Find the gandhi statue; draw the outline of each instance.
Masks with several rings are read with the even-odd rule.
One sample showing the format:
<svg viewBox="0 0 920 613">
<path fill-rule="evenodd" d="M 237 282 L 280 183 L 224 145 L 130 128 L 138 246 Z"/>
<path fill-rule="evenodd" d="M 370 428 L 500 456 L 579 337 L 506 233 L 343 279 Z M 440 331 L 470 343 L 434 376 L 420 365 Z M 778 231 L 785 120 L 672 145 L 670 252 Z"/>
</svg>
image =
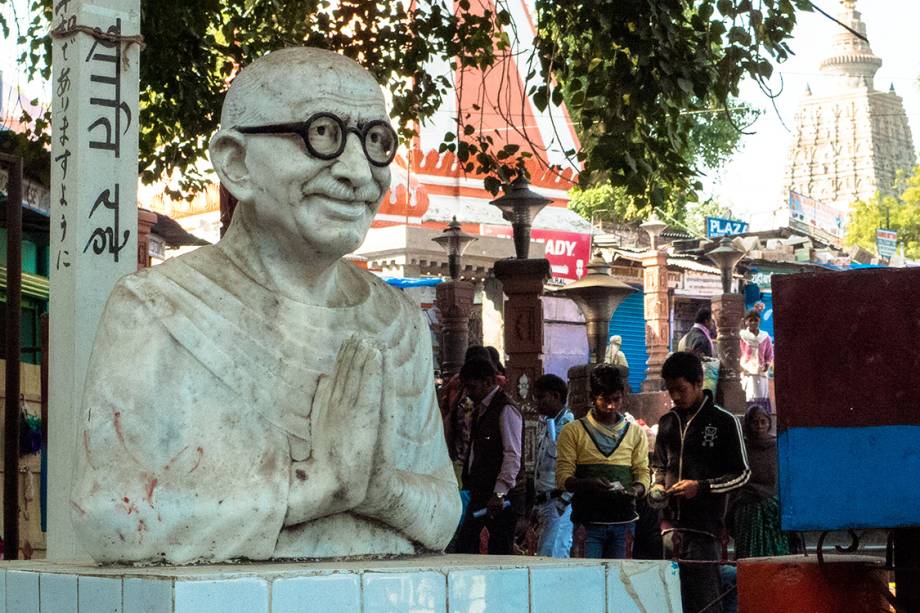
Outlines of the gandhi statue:
<svg viewBox="0 0 920 613">
<path fill-rule="evenodd" d="M 366 70 L 344 56 L 316 49 L 292 48 L 269 53 L 240 72 L 225 97 L 219 130 L 210 142 L 210 158 L 222 184 L 240 201 L 225 237 L 220 242 L 123 278 L 114 289 L 102 314 L 87 377 L 71 514 L 79 541 L 97 562 L 201 562 L 405 554 L 443 549 L 456 527 L 461 505 L 445 444 L 434 389 L 430 337 L 423 314 L 397 290 L 340 258 L 361 244 L 388 185 L 397 139 L 388 119 L 380 87 Z"/>
</svg>

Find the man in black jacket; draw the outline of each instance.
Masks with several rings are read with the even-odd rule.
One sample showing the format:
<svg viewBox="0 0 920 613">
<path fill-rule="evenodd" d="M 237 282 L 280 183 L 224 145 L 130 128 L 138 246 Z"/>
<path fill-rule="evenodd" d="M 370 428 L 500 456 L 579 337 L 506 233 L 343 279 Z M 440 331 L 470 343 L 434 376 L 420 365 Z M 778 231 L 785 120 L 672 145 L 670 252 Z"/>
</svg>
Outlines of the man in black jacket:
<svg viewBox="0 0 920 613">
<path fill-rule="evenodd" d="M 525 495 L 522 458 L 523 436 L 523 415 L 496 383 L 496 368 L 486 360 L 472 360 L 464 364 L 460 372 L 461 383 L 474 403 L 469 453 L 464 465 L 462 476 L 463 488 L 470 491 L 471 498 L 457 538 L 457 553 L 479 553 L 480 533 L 485 526 L 489 533 L 488 553 L 493 554 L 512 554 L 515 528 L 519 516 L 524 512 Z"/>
<path fill-rule="evenodd" d="M 660 418 L 655 448 L 654 483 L 650 495 L 653 500 L 665 494 L 668 498 L 663 532 L 666 555 L 684 560 L 718 561 L 721 557 L 719 538 L 723 530 L 727 499 L 725 494 L 745 484 L 750 476 L 741 427 L 735 416 L 714 404 L 711 393 L 703 389 L 703 368 L 698 356 L 687 352 L 676 352 L 668 358 L 662 368 L 662 376 L 675 408 Z M 687 564 L 680 567 L 682 597 L 685 611 L 699 612 L 719 597 L 721 590 L 718 564 Z M 713 613 L 721 612 L 721 605 L 717 604 L 706 611 Z"/>
</svg>

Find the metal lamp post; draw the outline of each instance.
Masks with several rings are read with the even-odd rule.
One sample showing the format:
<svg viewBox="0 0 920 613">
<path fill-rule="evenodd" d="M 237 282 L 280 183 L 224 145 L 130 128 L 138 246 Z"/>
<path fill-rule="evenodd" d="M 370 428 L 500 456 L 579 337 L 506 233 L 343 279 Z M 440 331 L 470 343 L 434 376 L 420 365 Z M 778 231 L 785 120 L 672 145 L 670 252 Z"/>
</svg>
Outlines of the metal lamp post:
<svg viewBox="0 0 920 613">
<path fill-rule="evenodd" d="M 443 376 L 448 377 L 459 371 L 463 364 L 469 336 L 469 320 L 474 298 L 474 284 L 460 280 L 460 258 L 465 250 L 477 237 L 464 233 L 455 216 L 440 235 L 431 239 L 443 248 L 448 256 L 450 280 L 438 285 L 436 289 L 436 303 L 441 316 L 440 355 L 440 365 Z"/>
<path fill-rule="evenodd" d="M 463 232 L 460 224 L 454 215 L 451 221 L 441 234 L 431 239 L 442 247 L 448 256 L 449 275 L 452 281 L 457 281 L 460 279 L 460 258 L 470 244 L 478 239 L 474 236 Z"/>
<path fill-rule="evenodd" d="M 589 387 L 589 377 L 595 365 L 604 362 L 608 339 L 610 318 L 615 310 L 629 294 L 635 290 L 627 284 L 613 277 L 610 266 L 596 253 L 587 266 L 587 274 L 582 278 L 554 292 L 554 294 L 570 298 L 576 303 L 586 320 L 586 328 L 589 351 L 589 363 L 571 367 L 567 374 L 569 382 L 569 407 L 577 416 L 582 417 L 590 408 Z M 624 379 L 628 376 L 628 372 L 623 372 Z"/>
<path fill-rule="evenodd" d="M 551 200 L 540 195 L 530 189 L 528 181 L 523 176 L 519 176 L 506 188 L 503 195 L 490 202 L 501 210 L 504 219 L 512 223 L 516 258 L 519 259 L 528 259 L 529 254 L 531 227 L 534 218 Z"/>
<path fill-rule="evenodd" d="M 572 299 L 584 315 L 586 322 L 590 360 L 591 364 L 604 362 L 608 341 L 610 319 L 616 309 L 628 295 L 637 290 L 612 276 L 610 266 L 596 253 L 586 267 L 588 272 L 582 279 L 575 281 L 556 291 L 554 295 L 561 295 Z"/>
<path fill-rule="evenodd" d="M 721 364 L 719 373 L 718 400 L 725 408 L 736 414 L 743 414 L 746 408 L 746 398 L 740 382 L 740 327 L 743 314 L 743 296 L 732 292 L 732 277 L 735 266 L 745 254 L 734 247 L 730 238 L 724 237 L 718 246 L 706 255 L 720 270 L 723 289 L 724 293 L 711 299 L 713 316 L 717 326 L 717 345 Z"/>
<path fill-rule="evenodd" d="M 661 233 L 667 226 L 667 224 L 659 219 L 655 213 L 653 212 L 647 220 L 639 226 L 640 228 L 647 233 L 650 239 L 652 250 L 658 250 L 658 239 Z"/>
<path fill-rule="evenodd" d="M 717 248 L 709 252 L 706 256 L 720 269 L 723 292 L 727 294 L 732 292 L 732 278 L 735 266 L 744 256 L 743 252 L 739 251 L 734 247 L 730 238 L 724 237 Z"/>
<path fill-rule="evenodd" d="M 646 348 L 648 356 L 646 364 L 646 371 L 641 388 L 643 392 L 660 392 L 662 387 L 661 369 L 668 355 L 670 340 L 670 300 L 669 296 L 667 251 L 659 246 L 660 234 L 668 226 L 653 213 L 648 219 L 639 227 L 648 234 L 652 248 L 642 256 L 644 303 L 644 315 L 646 322 Z"/>
</svg>

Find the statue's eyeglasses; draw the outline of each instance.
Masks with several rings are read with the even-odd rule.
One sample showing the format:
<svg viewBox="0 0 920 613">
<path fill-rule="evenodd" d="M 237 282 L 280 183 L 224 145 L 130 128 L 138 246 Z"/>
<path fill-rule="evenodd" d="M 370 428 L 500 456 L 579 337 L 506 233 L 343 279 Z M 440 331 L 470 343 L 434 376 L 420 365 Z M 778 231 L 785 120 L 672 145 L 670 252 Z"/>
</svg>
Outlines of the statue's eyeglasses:
<svg viewBox="0 0 920 613">
<path fill-rule="evenodd" d="M 261 126 L 235 127 L 237 131 L 247 134 L 296 134 L 301 137 L 310 155 L 321 160 L 331 160 L 340 156 L 345 148 L 348 133 L 355 133 L 359 137 L 366 157 L 371 164 L 380 167 L 388 166 L 395 157 L 397 145 L 397 134 L 387 120 L 375 120 L 364 123 L 358 123 L 356 127 L 346 126 L 343 120 L 332 113 L 321 112 L 313 115 L 303 122 L 281 123 Z"/>
</svg>

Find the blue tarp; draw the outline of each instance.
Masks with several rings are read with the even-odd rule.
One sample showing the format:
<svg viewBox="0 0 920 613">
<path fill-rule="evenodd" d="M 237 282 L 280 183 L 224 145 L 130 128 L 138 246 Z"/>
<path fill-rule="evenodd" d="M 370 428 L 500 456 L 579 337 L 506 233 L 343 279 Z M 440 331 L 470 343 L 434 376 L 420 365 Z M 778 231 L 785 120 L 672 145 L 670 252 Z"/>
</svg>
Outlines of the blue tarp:
<svg viewBox="0 0 920 613">
<path fill-rule="evenodd" d="M 383 277 L 383 279 L 386 283 L 395 287 L 402 288 L 436 286 L 444 281 L 440 278 L 403 278 Z"/>
</svg>

